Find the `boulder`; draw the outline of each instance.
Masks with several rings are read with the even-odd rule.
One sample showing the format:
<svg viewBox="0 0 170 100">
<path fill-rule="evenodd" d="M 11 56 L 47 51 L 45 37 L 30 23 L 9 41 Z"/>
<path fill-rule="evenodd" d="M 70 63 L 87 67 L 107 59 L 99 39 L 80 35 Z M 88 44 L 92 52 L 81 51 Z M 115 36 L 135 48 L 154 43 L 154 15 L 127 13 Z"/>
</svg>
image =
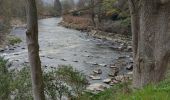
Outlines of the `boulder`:
<svg viewBox="0 0 170 100">
<path fill-rule="evenodd" d="M 108 84 L 113 80 L 110 78 L 106 79 L 104 79 L 103 82 L 104 83 Z"/>
</svg>

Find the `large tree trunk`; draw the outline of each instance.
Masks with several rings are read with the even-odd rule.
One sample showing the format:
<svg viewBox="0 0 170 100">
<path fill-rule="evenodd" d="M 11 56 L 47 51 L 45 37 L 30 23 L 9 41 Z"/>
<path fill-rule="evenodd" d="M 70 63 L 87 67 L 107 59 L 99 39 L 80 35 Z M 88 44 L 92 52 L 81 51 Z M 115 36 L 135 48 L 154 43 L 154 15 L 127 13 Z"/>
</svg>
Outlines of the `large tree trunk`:
<svg viewBox="0 0 170 100">
<path fill-rule="evenodd" d="M 27 12 L 27 29 L 26 36 L 28 48 L 28 54 L 31 67 L 31 71 L 32 81 L 33 94 L 34 100 L 45 100 L 44 92 L 43 81 L 42 75 L 41 64 L 39 55 L 39 51 L 38 36 L 38 29 L 37 14 L 37 10 L 35 0 L 27 0 L 27 4 L 26 8 Z"/>
<path fill-rule="evenodd" d="M 131 11 L 133 40 L 134 62 L 133 86 L 137 88 L 140 88 L 150 83 L 156 83 L 160 81 L 164 78 L 165 71 L 168 66 L 170 55 L 170 7 L 170 3 L 168 2 L 167 2 L 163 4 L 160 0 L 139 0 L 129 0 L 130 8 Z"/>
</svg>

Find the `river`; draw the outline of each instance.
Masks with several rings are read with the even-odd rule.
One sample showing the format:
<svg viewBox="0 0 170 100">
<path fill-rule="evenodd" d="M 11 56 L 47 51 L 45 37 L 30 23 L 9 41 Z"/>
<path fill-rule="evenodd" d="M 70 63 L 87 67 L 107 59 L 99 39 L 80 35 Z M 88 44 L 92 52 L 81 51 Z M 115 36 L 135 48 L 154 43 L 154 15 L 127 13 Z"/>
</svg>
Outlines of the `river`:
<svg viewBox="0 0 170 100">
<path fill-rule="evenodd" d="M 61 18 L 50 18 L 46 19 L 43 19 L 39 20 L 39 36 L 40 52 L 40 56 L 42 64 L 42 65 L 47 67 L 47 70 L 51 68 L 52 67 L 56 67 L 63 64 L 66 65 L 71 65 L 78 70 L 81 71 L 87 75 L 93 74 L 93 70 L 97 69 L 101 69 L 103 73 L 99 76 L 102 78 L 101 80 L 90 80 L 91 83 L 95 82 L 99 82 L 103 79 L 108 78 L 108 73 L 110 73 L 112 69 L 108 66 L 114 63 L 117 58 L 121 56 L 128 55 L 126 54 L 128 53 L 124 52 L 117 51 L 111 48 L 111 44 L 107 41 L 96 39 L 87 35 L 85 32 L 75 31 L 77 30 L 68 29 L 58 25 L 58 24 L 61 20 Z M 8 61 L 12 61 L 13 67 L 11 68 L 18 68 L 18 69 L 23 67 L 23 64 L 28 63 L 27 49 L 25 37 L 25 29 L 21 28 L 17 28 L 13 30 L 12 29 L 11 34 L 15 35 L 21 38 L 23 42 L 14 46 L 11 46 L 8 48 L 3 52 L 1 52 L 1 55 L 6 56 L 4 57 L 10 60 Z"/>
</svg>

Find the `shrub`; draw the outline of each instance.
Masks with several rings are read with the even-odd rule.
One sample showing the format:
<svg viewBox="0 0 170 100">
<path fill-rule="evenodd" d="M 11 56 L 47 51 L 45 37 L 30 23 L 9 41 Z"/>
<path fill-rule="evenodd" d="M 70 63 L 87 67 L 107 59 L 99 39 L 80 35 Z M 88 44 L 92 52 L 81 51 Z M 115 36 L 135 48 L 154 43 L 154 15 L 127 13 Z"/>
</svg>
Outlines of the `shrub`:
<svg viewBox="0 0 170 100">
<path fill-rule="evenodd" d="M 89 18 L 84 17 L 80 16 L 75 16 L 67 15 L 63 17 L 63 21 L 71 24 L 74 24 L 82 28 L 87 28 L 88 26 L 92 26 L 93 25 L 91 19 Z"/>
<path fill-rule="evenodd" d="M 13 94 L 14 100 L 25 100 L 23 99 L 27 98 L 27 100 L 33 100 L 32 94 L 32 90 L 31 77 L 30 70 L 29 66 L 27 66 L 25 67 L 19 71 L 12 71 L 13 79 L 11 83 L 11 91 L 13 91 Z"/>
<path fill-rule="evenodd" d="M 72 66 L 59 65 L 59 67 L 57 71 L 58 77 L 60 78 L 71 86 L 73 90 L 76 94 L 81 94 L 86 87 L 86 86 L 88 83 L 88 82 L 84 74 L 75 69 L 74 70 Z"/>
<path fill-rule="evenodd" d="M 43 77 L 44 78 L 45 90 L 46 98 L 47 98 L 51 100 L 56 100 L 60 99 L 64 96 L 71 97 L 69 98 L 80 95 L 82 93 L 86 86 L 87 81 L 85 76 L 83 74 L 76 70 L 71 67 L 73 66 L 60 65 L 58 69 L 53 69 L 53 70 L 48 72 L 44 72 Z M 28 66 L 26 66 L 22 69 L 18 71 L 19 70 L 8 70 L 8 68 L 7 63 L 9 62 L 2 57 L 0 59 L 0 100 L 8 100 L 12 98 L 14 100 L 25 100 L 23 99 L 27 98 L 27 100 L 33 100 L 32 93 L 32 89 L 30 69 Z"/>
<path fill-rule="evenodd" d="M 18 37 L 11 35 L 9 36 L 7 36 L 8 43 L 11 45 L 12 45 L 22 42 L 22 40 Z"/>
<path fill-rule="evenodd" d="M 2 57 L 0 57 L 0 100 L 5 100 L 9 99 L 10 94 L 10 90 L 11 76 L 10 71 L 9 73 L 7 66 L 8 68 L 7 63 L 9 61 L 6 60 Z"/>
<path fill-rule="evenodd" d="M 76 97 L 80 96 L 85 89 L 87 84 L 87 80 L 85 76 L 85 75 L 78 71 L 72 68 L 72 66 L 60 65 L 59 66 L 58 70 L 54 70 L 45 74 L 46 75 L 47 75 L 44 82 L 45 82 L 46 90 L 47 92 L 52 91 L 49 93 L 53 93 L 49 95 L 51 95 L 51 99 L 53 97 L 55 97 L 55 98 L 51 100 L 56 100 L 57 98 L 56 99 L 55 94 L 59 94 L 59 97 L 62 97 L 62 94 L 64 94 L 68 96 L 68 97 L 72 97 L 76 96 Z"/>
</svg>

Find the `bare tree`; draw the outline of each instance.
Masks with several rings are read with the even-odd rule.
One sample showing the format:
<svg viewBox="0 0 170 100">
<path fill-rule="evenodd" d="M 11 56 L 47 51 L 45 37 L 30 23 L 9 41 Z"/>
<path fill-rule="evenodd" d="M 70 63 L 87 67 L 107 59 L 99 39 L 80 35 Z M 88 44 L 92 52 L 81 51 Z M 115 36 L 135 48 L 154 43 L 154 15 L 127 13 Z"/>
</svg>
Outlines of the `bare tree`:
<svg viewBox="0 0 170 100">
<path fill-rule="evenodd" d="M 27 2 L 26 8 L 27 12 L 27 27 L 26 36 L 28 48 L 28 54 L 31 67 L 31 71 L 32 81 L 33 94 L 34 100 L 45 100 L 44 92 L 44 88 L 42 75 L 41 64 L 39 55 L 39 51 L 38 36 L 38 28 L 37 15 L 37 11 L 36 4 L 35 0 L 26 0 Z"/>
<path fill-rule="evenodd" d="M 56 14 L 55 12 L 55 16 L 61 16 L 62 14 L 62 6 L 60 0 L 55 0 L 54 3 L 54 7 Z"/>
<path fill-rule="evenodd" d="M 94 26 L 96 25 L 95 20 L 95 8 L 94 4 L 95 6 L 95 1 L 94 0 L 90 0 L 90 4 L 92 8 L 90 9 L 91 11 L 90 10 L 91 14 L 91 19 Z"/>
<path fill-rule="evenodd" d="M 133 33 L 133 45 L 134 59 L 135 63 L 134 64 L 134 68 L 133 83 L 134 87 L 139 88 L 144 86 L 150 83 L 156 83 L 160 81 L 164 78 L 164 75 L 169 63 L 170 53 L 170 24 L 169 26 L 170 20 L 170 0 L 128 0 L 129 2 L 129 7 L 131 11 L 132 35 Z"/>
</svg>

